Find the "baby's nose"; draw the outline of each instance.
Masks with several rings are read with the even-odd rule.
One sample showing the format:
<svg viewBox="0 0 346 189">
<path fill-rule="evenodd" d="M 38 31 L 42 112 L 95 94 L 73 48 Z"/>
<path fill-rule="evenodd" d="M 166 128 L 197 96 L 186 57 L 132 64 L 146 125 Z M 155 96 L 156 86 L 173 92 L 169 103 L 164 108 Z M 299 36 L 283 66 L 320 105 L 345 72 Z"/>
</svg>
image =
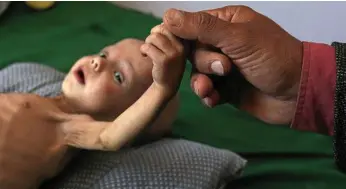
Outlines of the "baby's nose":
<svg viewBox="0 0 346 189">
<path fill-rule="evenodd" d="M 103 71 L 101 70 L 104 68 L 105 64 L 105 60 L 103 58 L 99 57 L 94 57 L 91 61 L 92 68 L 97 72 Z"/>
</svg>

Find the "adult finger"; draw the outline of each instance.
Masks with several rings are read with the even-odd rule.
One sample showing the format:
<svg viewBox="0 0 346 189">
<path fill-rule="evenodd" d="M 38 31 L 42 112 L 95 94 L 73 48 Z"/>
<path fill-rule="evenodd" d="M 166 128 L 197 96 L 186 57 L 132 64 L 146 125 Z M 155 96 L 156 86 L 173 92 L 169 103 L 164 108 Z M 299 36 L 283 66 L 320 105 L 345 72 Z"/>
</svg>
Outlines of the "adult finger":
<svg viewBox="0 0 346 189">
<path fill-rule="evenodd" d="M 213 83 L 212 81 L 207 75 L 196 72 L 192 72 L 191 75 L 191 87 L 192 89 L 195 93 L 198 96 L 202 99 L 204 98 L 214 90 L 213 87 Z"/>
<path fill-rule="evenodd" d="M 214 88 L 212 80 L 207 76 L 207 75 L 196 72 L 193 72 L 191 75 L 191 87 L 194 92 L 199 98 L 203 100 L 207 98 L 211 98 L 211 100 L 208 106 L 212 107 L 213 106 L 219 103 L 219 96 L 218 91 Z"/>
<path fill-rule="evenodd" d="M 175 35 L 181 38 L 186 39 L 193 40 L 197 40 L 197 39 L 203 43 L 209 44 L 214 46 L 220 48 L 221 43 L 230 35 L 229 30 L 231 26 L 230 23 L 220 19 L 205 12 L 196 12 L 194 13 L 182 11 L 175 9 L 169 9 L 164 16 L 164 23 L 168 30 L 172 32 Z M 231 29 L 236 29 L 235 27 Z"/>
<path fill-rule="evenodd" d="M 191 87 L 194 91 L 197 96 L 199 96 L 202 101 L 205 105 L 209 107 L 213 107 L 219 104 L 220 102 L 220 96 L 219 92 L 215 89 L 211 80 L 209 77 L 203 74 L 195 72 L 196 73 L 192 73 L 191 80 Z"/>
<path fill-rule="evenodd" d="M 242 23 L 250 21 L 254 19 L 254 17 L 258 15 L 259 14 L 249 7 L 241 5 L 236 5 L 238 6 L 227 6 L 220 8 L 205 10 L 202 11 L 218 18 L 225 21 L 233 23 Z"/>
<path fill-rule="evenodd" d="M 207 74 L 215 74 L 221 76 L 223 76 L 229 73 L 231 69 L 231 61 L 227 56 L 220 52 L 215 51 L 211 48 L 206 45 L 204 45 L 200 43 L 198 43 L 192 57 L 192 61 L 198 71 L 199 72 Z"/>
<path fill-rule="evenodd" d="M 218 91 L 217 90 L 213 90 L 208 96 L 202 99 L 202 102 L 207 106 L 211 108 L 214 107 L 220 103 L 220 95 Z"/>
</svg>

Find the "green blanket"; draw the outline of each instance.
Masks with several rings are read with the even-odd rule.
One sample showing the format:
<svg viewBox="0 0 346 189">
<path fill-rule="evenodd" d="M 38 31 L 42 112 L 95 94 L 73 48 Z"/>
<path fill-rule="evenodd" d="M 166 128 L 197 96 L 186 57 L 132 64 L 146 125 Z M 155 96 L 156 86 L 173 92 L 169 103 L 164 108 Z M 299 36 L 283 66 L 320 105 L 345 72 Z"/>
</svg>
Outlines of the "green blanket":
<svg viewBox="0 0 346 189">
<path fill-rule="evenodd" d="M 333 159 L 332 138 L 316 134 L 292 130 L 287 127 L 268 125 L 261 122 L 242 112 L 235 109 L 231 106 L 225 105 L 212 109 L 205 108 L 189 88 L 189 68 L 186 72 L 180 92 L 182 103 L 179 116 L 174 126 L 174 134 L 177 136 L 237 152 L 249 160 L 249 164 L 241 178 L 231 184 L 230 188 L 262 189 L 290 189 L 294 188 L 319 189 L 326 188 L 330 189 L 345 188 L 346 182 L 346 176 L 338 171 L 335 167 Z M 56 68 L 62 71 L 67 71 L 77 58 L 88 53 L 96 53 L 106 45 L 128 37 L 145 38 L 152 27 L 161 21 L 151 16 L 113 6 L 105 2 L 60 2 L 53 9 L 42 12 L 35 12 L 28 9 L 21 3 L 14 3 L 5 15 L 0 17 L 0 69 L 11 63 L 21 61 L 30 61 L 39 62 Z"/>
</svg>

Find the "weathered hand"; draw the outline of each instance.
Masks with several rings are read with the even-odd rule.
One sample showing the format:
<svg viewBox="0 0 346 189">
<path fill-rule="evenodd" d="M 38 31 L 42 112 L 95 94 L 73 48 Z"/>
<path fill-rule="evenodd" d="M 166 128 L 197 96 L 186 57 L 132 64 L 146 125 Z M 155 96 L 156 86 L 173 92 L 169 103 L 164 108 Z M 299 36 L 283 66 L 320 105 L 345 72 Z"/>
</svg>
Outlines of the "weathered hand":
<svg viewBox="0 0 346 189">
<path fill-rule="evenodd" d="M 172 9 L 168 10 L 164 16 L 164 23 L 166 28 L 175 35 L 184 39 L 197 40 L 196 48 L 191 58 L 195 68 L 191 78 L 191 85 L 195 92 L 207 105 L 211 107 L 224 102 L 236 103 L 238 107 L 269 123 L 287 124 L 291 121 L 294 113 L 296 100 L 299 86 L 301 72 L 302 58 L 302 43 L 285 31 L 273 21 L 249 8 L 244 6 L 228 6 L 222 8 L 191 13 Z M 210 74 L 221 76 L 216 84 L 211 78 Z M 236 72 L 241 73 L 236 76 Z"/>
</svg>

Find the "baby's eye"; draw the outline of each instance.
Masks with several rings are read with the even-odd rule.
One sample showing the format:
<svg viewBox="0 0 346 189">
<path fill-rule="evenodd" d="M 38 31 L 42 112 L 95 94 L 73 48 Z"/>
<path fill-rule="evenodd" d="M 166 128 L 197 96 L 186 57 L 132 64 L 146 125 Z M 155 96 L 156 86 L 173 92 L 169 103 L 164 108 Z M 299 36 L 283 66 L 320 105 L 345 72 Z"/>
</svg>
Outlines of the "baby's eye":
<svg viewBox="0 0 346 189">
<path fill-rule="evenodd" d="M 119 83 L 121 84 L 123 81 L 123 77 L 121 73 L 119 72 L 114 72 L 114 80 Z"/>
<path fill-rule="evenodd" d="M 104 52 L 100 52 L 99 55 L 101 58 L 106 58 L 106 54 Z"/>
</svg>

